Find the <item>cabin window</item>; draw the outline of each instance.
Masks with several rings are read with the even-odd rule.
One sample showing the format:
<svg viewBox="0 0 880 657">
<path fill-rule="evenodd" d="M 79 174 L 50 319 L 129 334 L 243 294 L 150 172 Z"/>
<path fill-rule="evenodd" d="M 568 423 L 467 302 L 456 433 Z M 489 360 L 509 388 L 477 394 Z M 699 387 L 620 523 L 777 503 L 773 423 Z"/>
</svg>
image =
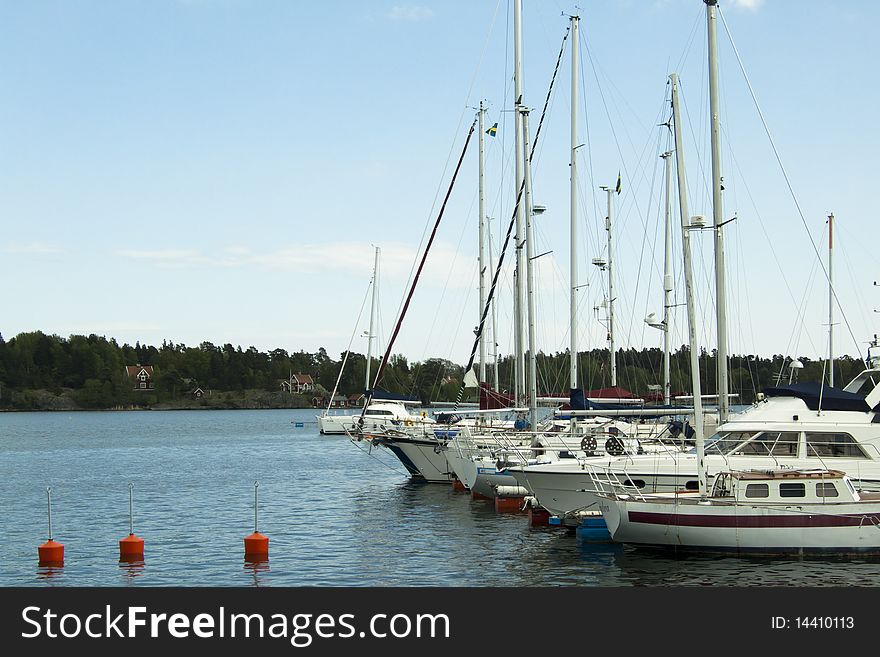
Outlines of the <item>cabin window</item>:
<svg viewBox="0 0 880 657">
<path fill-rule="evenodd" d="M 779 490 L 780 497 L 805 497 L 805 483 L 780 483 Z"/>
<path fill-rule="evenodd" d="M 765 483 L 763 484 L 750 484 L 746 485 L 745 498 L 765 498 L 769 497 L 769 485 Z"/>
<path fill-rule="evenodd" d="M 850 434 L 846 433 L 825 433 L 807 432 L 806 436 L 807 444 L 807 456 L 825 458 L 866 458 L 865 454 Z"/>
<path fill-rule="evenodd" d="M 708 440 L 706 442 L 705 450 L 707 454 L 712 453 L 728 454 L 732 452 L 743 443 L 749 440 L 757 434 L 751 432 L 723 432 L 717 434 Z"/>
<path fill-rule="evenodd" d="M 369 410 L 367 414 L 373 416 L 393 416 L 393 413 L 391 411 L 383 410 Z"/>
<path fill-rule="evenodd" d="M 641 489 L 645 487 L 645 481 L 638 479 L 634 480 L 628 479 L 623 482 L 624 486 L 634 487 L 638 489 Z"/>
<path fill-rule="evenodd" d="M 687 481 L 685 485 L 685 489 L 689 491 L 695 491 L 699 490 L 699 483 L 696 479 L 691 481 Z"/>
<path fill-rule="evenodd" d="M 816 493 L 817 497 L 825 498 L 826 497 L 838 497 L 839 495 L 838 491 L 834 483 L 828 482 L 822 482 L 816 484 Z"/>
<path fill-rule="evenodd" d="M 865 396 L 869 393 L 876 387 L 877 383 L 874 379 L 874 377 L 867 373 L 863 373 L 845 387 L 846 391 L 858 394 Z"/>
<path fill-rule="evenodd" d="M 797 456 L 798 451 L 799 433 L 795 432 L 766 432 L 760 434 L 736 450 L 733 454 L 738 455 L 758 456 L 793 457 Z"/>
</svg>

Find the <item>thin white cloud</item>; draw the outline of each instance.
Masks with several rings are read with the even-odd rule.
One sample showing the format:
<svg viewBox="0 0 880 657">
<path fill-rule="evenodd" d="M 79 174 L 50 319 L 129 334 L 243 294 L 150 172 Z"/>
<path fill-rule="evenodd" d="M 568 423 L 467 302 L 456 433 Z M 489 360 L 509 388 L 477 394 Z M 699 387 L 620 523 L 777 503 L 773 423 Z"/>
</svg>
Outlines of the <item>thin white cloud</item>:
<svg viewBox="0 0 880 657">
<path fill-rule="evenodd" d="M 415 22 L 432 19 L 434 15 L 433 10 L 425 7 L 409 5 L 396 5 L 386 15 L 389 19 L 394 20 Z"/>
<path fill-rule="evenodd" d="M 752 11 L 756 11 L 763 4 L 763 0 L 730 0 L 731 4 L 734 8 L 743 9 Z"/>
<path fill-rule="evenodd" d="M 54 254 L 63 252 L 64 249 L 56 245 L 35 242 L 30 244 L 17 245 L 13 244 L 4 246 L 2 250 L 6 253 L 25 254 Z"/>
<path fill-rule="evenodd" d="M 142 261 L 162 269 L 186 269 L 216 267 L 233 268 L 255 267 L 279 271 L 308 272 L 338 272 L 362 275 L 367 280 L 373 268 L 373 247 L 363 242 L 333 242 L 321 244 L 304 244 L 263 253 L 254 252 L 245 247 L 233 246 L 206 253 L 191 249 L 121 250 L 116 253 L 122 257 Z M 470 285 L 469 276 L 463 271 L 473 264 L 470 255 L 456 253 L 451 245 L 438 242 L 434 246 L 426 264 L 425 276 L 435 281 L 447 281 L 450 286 Z M 387 280 L 404 280 L 409 277 L 417 256 L 415 248 L 412 244 L 397 243 L 381 245 L 380 276 Z M 451 263 L 455 263 L 454 271 L 451 270 Z"/>
<path fill-rule="evenodd" d="M 144 260 L 152 263 L 156 266 L 162 268 L 189 268 L 209 263 L 209 260 L 197 252 L 192 250 L 172 250 L 123 250 L 118 252 L 120 256 L 137 260 Z"/>
</svg>

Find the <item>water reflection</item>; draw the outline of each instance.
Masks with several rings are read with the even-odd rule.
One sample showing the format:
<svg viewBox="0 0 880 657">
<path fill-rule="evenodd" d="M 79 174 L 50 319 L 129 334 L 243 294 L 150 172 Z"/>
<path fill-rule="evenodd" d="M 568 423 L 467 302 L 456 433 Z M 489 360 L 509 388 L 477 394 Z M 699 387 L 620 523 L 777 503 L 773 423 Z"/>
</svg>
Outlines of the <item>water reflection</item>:
<svg viewBox="0 0 880 657">
<path fill-rule="evenodd" d="M 243 568 L 245 574 L 250 574 L 250 585 L 257 587 L 270 585 L 266 577 L 270 570 L 268 557 L 252 556 L 246 556 Z"/>
<path fill-rule="evenodd" d="M 61 579 L 64 572 L 63 565 L 59 565 L 39 564 L 36 572 L 37 580 L 50 584 L 61 583 L 57 581 Z"/>
<path fill-rule="evenodd" d="M 788 556 L 745 556 L 675 553 L 626 546 L 616 558 L 616 564 L 634 586 L 696 586 L 709 585 L 732 586 L 806 586 L 810 587 L 833 586 L 873 586 L 877 584 L 880 564 L 876 559 L 855 560 L 813 556 L 794 558 Z"/>
<path fill-rule="evenodd" d="M 134 557 L 126 557 L 120 558 L 119 565 L 120 573 L 125 583 L 132 583 L 136 578 L 140 577 L 144 574 L 145 562 L 143 559 Z"/>
</svg>

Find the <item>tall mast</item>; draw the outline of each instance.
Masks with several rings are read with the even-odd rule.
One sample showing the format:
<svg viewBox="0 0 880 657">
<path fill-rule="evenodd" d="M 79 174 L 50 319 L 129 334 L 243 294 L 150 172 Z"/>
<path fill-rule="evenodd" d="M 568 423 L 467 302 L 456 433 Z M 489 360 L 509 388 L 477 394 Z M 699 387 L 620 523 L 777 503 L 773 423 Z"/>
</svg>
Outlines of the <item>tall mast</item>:
<svg viewBox="0 0 880 657">
<path fill-rule="evenodd" d="M 520 403 L 525 387 L 525 368 L 523 322 L 523 276 L 525 272 L 524 254 L 522 247 L 525 240 L 524 231 L 525 215 L 523 202 L 518 202 L 517 207 L 515 241 L 516 262 L 515 271 L 514 309 L 516 361 L 515 394 L 517 404 Z M 521 0 L 514 0 L 514 71 L 515 93 L 514 107 L 515 127 L 515 199 L 519 200 L 524 178 L 524 156 L 522 120 L 519 110 L 522 103 L 522 40 L 521 19 L 522 5 Z"/>
<path fill-rule="evenodd" d="M 616 354 L 614 336 L 614 290 L 613 267 L 613 195 L 616 191 L 606 186 L 599 187 L 607 192 L 607 214 L 606 219 L 607 245 L 608 299 L 607 304 L 608 318 L 608 340 L 610 356 L 611 382 L 612 388 L 617 386 Z"/>
<path fill-rule="evenodd" d="M 672 228 L 671 224 L 672 204 L 672 185 L 671 172 L 672 168 L 671 151 L 667 151 L 660 156 L 664 160 L 666 193 L 665 206 L 665 237 L 664 260 L 664 277 L 663 281 L 664 289 L 663 339 L 664 345 L 663 363 L 664 387 L 664 404 L 669 405 L 671 401 L 670 356 L 670 349 L 671 315 L 673 283 L 672 266 Z"/>
<path fill-rule="evenodd" d="M 577 209 L 578 205 L 577 188 L 577 167 L 576 150 L 578 146 L 577 119 L 578 94 L 579 36 L 579 16 L 571 16 L 571 88 L 570 195 L 570 389 L 578 389 L 578 353 L 577 330 L 577 285 L 578 273 L 577 250 Z"/>
<path fill-rule="evenodd" d="M 493 383 L 494 390 L 499 391 L 498 347 L 497 334 L 497 310 L 494 296 L 491 301 L 491 327 L 492 343 Z M 490 270 L 494 271 L 494 259 L 492 246 L 491 229 L 491 223 L 489 223 L 488 240 L 488 246 L 489 266 Z"/>
<path fill-rule="evenodd" d="M 375 246 L 374 263 L 372 285 L 372 296 L 369 328 L 367 358 L 364 391 L 370 391 L 370 374 L 373 342 L 375 335 L 374 330 L 375 314 L 375 310 L 377 303 L 378 279 L 378 272 L 380 248 Z"/>
<path fill-rule="evenodd" d="M 709 74 L 710 107 L 711 121 L 711 138 L 715 264 L 717 344 L 717 380 L 719 412 L 719 423 L 726 422 L 729 412 L 729 390 L 727 364 L 728 356 L 726 307 L 726 289 L 724 244 L 722 226 L 724 222 L 721 189 L 720 156 L 720 133 L 718 99 L 716 29 L 717 20 L 716 11 L 717 0 L 704 0 L 707 7 Z"/>
<path fill-rule="evenodd" d="M 485 232 L 486 224 L 484 194 L 484 172 L 485 160 L 484 149 L 485 145 L 484 141 L 485 135 L 484 125 L 485 109 L 481 99 L 479 111 L 479 230 L 479 247 L 478 258 L 479 280 L 479 312 L 481 317 L 486 301 L 486 293 L 485 276 L 486 272 L 485 261 Z M 483 384 L 486 380 L 486 351 L 485 330 L 480 334 L 479 352 L 480 356 L 479 377 L 479 382 Z"/>
<path fill-rule="evenodd" d="M 537 426 L 537 388 L 536 339 L 535 318 L 536 314 L 534 284 L 534 238 L 533 217 L 544 210 L 533 207 L 532 194 L 531 167 L 529 158 L 525 156 L 525 189 L 526 243 L 527 297 L 528 345 L 529 349 L 528 366 L 528 385 L 530 420 L 530 426 L 534 431 Z M 529 110 L 521 106 L 524 148 L 527 153 L 529 146 Z"/>
<path fill-rule="evenodd" d="M 834 323 L 833 300 L 833 263 L 832 259 L 833 247 L 833 222 L 834 216 L 833 213 L 828 216 L 829 233 L 828 254 L 829 303 L 829 359 L 829 386 L 834 387 L 834 333 L 833 329 Z"/>
<path fill-rule="evenodd" d="M 703 419 L 699 367 L 699 353 L 696 335 L 696 319 L 693 284 L 693 278 L 689 234 L 690 221 L 689 216 L 680 120 L 677 74 L 671 73 L 670 78 L 672 89 L 672 97 L 677 175 L 683 246 L 684 266 L 691 374 L 694 402 L 694 425 L 698 466 L 698 481 L 700 497 L 704 497 L 707 492 L 707 486 L 704 460 L 705 456 Z"/>
</svg>

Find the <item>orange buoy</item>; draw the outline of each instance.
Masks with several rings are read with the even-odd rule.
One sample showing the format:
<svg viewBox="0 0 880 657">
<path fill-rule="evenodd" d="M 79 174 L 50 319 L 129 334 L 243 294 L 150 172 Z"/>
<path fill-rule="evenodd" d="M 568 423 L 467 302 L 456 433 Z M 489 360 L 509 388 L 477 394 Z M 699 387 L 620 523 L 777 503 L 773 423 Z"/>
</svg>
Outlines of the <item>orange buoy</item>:
<svg viewBox="0 0 880 657">
<path fill-rule="evenodd" d="M 258 505 L 257 491 L 259 484 L 256 480 L 254 486 L 254 532 L 250 535 L 244 538 L 245 554 L 246 561 L 263 561 L 268 560 L 268 552 L 269 538 L 258 531 L 257 515 Z"/>
<path fill-rule="evenodd" d="M 269 538 L 256 531 L 244 538 L 245 556 L 248 559 L 268 559 L 268 554 Z"/>
<path fill-rule="evenodd" d="M 53 540 L 52 535 L 51 498 L 51 487 L 47 487 L 48 531 L 48 540 L 44 543 L 38 546 L 38 564 L 41 566 L 63 566 L 64 558 L 64 545 Z"/>
<path fill-rule="evenodd" d="M 120 561 L 126 562 L 131 561 L 140 561 L 144 559 L 144 540 L 133 533 L 119 541 L 120 555 Z"/>
<path fill-rule="evenodd" d="M 120 555 L 120 562 L 125 562 L 142 561 L 144 558 L 144 540 L 133 533 L 133 484 L 129 483 L 129 526 L 130 532 L 128 536 L 119 541 Z"/>
<path fill-rule="evenodd" d="M 64 559 L 64 545 L 51 539 L 38 546 L 38 562 L 40 566 L 59 566 L 63 565 Z"/>
</svg>

